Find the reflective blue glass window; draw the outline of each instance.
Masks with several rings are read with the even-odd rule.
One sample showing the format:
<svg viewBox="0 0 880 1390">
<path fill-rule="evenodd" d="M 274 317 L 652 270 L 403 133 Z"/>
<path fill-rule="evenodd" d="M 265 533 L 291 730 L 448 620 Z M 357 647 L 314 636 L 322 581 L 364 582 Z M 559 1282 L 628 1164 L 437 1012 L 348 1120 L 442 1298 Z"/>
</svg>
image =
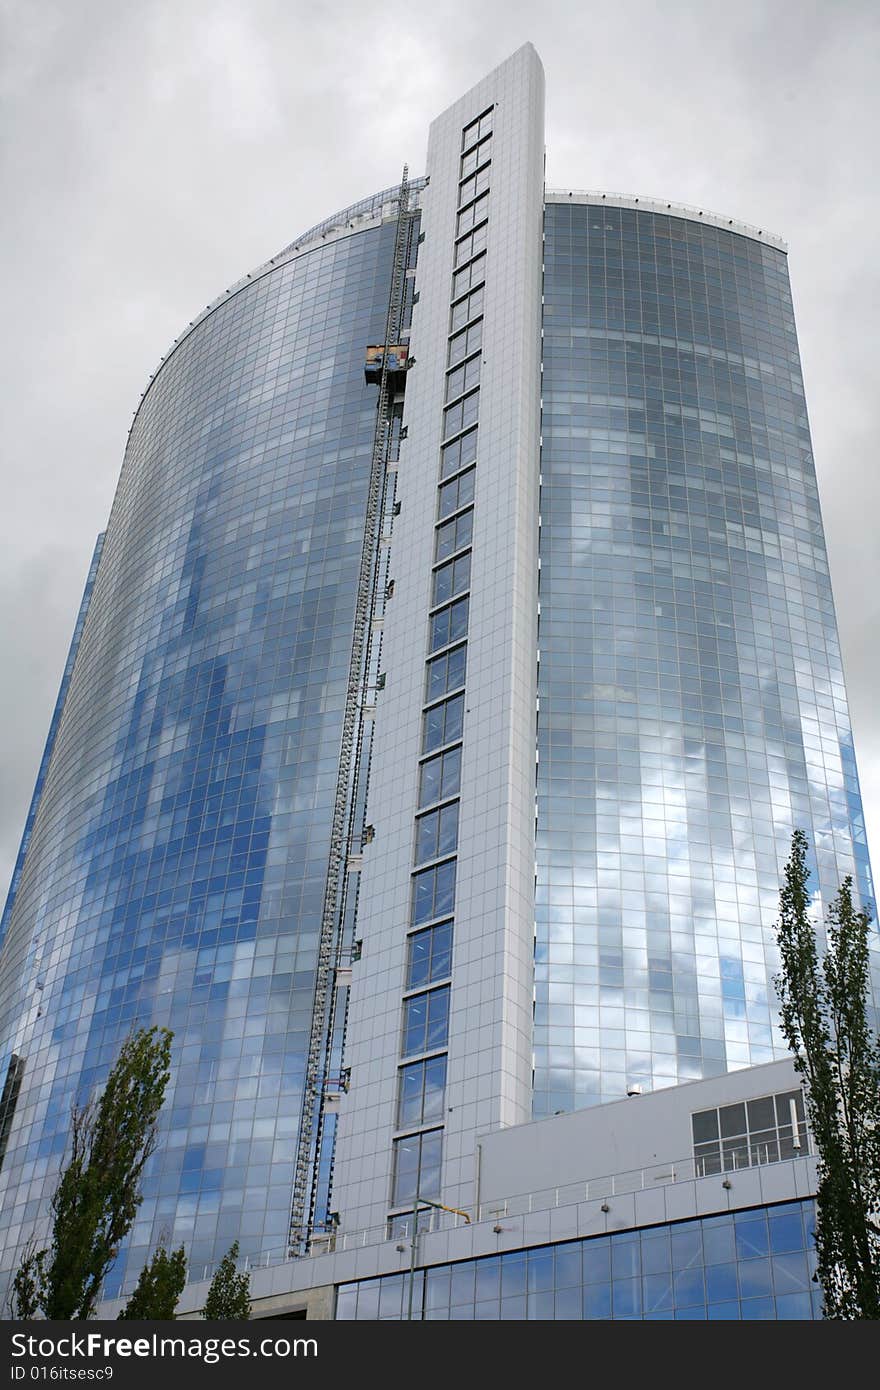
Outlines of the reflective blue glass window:
<svg viewBox="0 0 880 1390">
<path fill-rule="evenodd" d="M 416 988 L 450 976 L 451 968 L 453 924 L 449 921 L 410 935 L 407 977 L 407 988 Z"/>
<path fill-rule="evenodd" d="M 446 1057 L 444 1055 L 427 1059 L 401 1068 L 399 1074 L 399 1093 L 397 1122 L 400 1129 L 442 1119 L 446 1069 Z"/>
<path fill-rule="evenodd" d="M 403 1053 L 407 1055 L 424 1052 L 447 1044 L 450 991 L 449 985 L 425 993 L 407 998 L 404 1002 L 404 1022 Z"/>
<path fill-rule="evenodd" d="M 448 854 L 457 848 L 459 802 L 454 802 L 418 818 L 416 822 L 416 839 L 415 860 L 417 864 Z"/>
<path fill-rule="evenodd" d="M 471 469 L 439 487 L 438 515 L 440 519 L 450 515 L 460 508 L 467 506 L 474 501 L 475 476 L 475 469 Z"/>
<path fill-rule="evenodd" d="M 392 1201 L 393 1205 L 400 1206 L 413 1201 L 417 1195 L 431 1198 L 439 1196 L 440 1169 L 442 1144 L 442 1131 L 438 1130 L 407 1137 L 394 1141 L 394 1179 Z"/>
<path fill-rule="evenodd" d="M 454 859 L 447 862 L 419 872 L 413 876 L 413 925 L 418 925 L 451 912 L 454 902 L 456 865 Z"/>
<path fill-rule="evenodd" d="M 445 751 L 422 763 L 420 768 L 419 805 L 424 806 L 438 800 L 457 795 L 460 789 L 461 763 L 461 747 Z"/>
<path fill-rule="evenodd" d="M 466 645 L 462 646 L 433 658 L 427 663 L 426 690 L 426 700 L 431 701 L 462 686 L 465 680 L 466 660 Z"/>
</svg>

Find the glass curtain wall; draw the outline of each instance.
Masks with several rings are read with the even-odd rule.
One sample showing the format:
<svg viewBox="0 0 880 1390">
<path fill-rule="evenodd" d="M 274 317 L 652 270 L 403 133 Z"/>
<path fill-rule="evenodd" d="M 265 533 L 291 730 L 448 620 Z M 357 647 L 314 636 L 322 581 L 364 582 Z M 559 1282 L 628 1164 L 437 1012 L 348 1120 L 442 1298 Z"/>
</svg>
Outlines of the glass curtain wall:
<svg viewBox="0 0 880 1390">
<path fill-rule="evenodd" d="M 285 1248 L 330 828 L 376 410 L 376 391 L 363 382 L 364 345 L 383 340 L 395 232 L 391 223 L 322 243 L 235 291 L 180 341 L 151 384 L 133 426 L 95 587 L 0 963 L 0 1017 L 4 1052 L 24 1059 L 24 1077 L 0 1180 L 0 1230 L 9 1263 L 47 1208 L 67 1139 L 71 1101 L 102 1081 L 126 1033 L 144 1022 L 174 1029 L 172 1080 L 161 1117 L 163 1132 L 127 1252 L 114 1269 L 106 1293 L 132 1282 L 160 1235 L 187 1246 L 191 1276 L 198 1278 L 238 1237 L 242 1255 Z"/>
<path fill-rule="evenodd" d="M 871 896 L 867 850 L 784 252 L 745 236 L 673 215 L 550 201 L 546 209 L 538 746 L 536 1116 L 619 1098 L 633 1081 L 652 1089 L 769 1060 L 785 1051 L 777 1030 L 775 923 L 781 874 L 794 827 L 804 828 L 813 846 L 819 914 L 847 873 L 866 902 Z"/>
</svg>

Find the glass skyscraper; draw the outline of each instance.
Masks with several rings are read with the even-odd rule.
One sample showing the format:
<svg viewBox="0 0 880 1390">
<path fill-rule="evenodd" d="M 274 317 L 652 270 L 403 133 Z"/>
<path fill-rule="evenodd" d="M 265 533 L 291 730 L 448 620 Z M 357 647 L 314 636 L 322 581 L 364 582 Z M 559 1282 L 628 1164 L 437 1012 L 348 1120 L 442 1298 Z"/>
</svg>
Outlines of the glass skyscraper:
<svg viewBox="0 0 880 1390">
<path fill-rule="evenodd" d="M 116 500 L 93 565 L 7 905 L 0 971 L 0 1223 L 7 1271 L 30 1236 L 42 1234 L 68 1135 L 70 1102 L 100 1084 L 129 1029 L 154 1022 L 174 1029 L 172 1079 L 136 1225 L 104 1292 L 128 1289 L 160 1236 L 186 1245 L 194 1282 L 238 1239 L 243 1257 L 276 1272 L 272 1290 L 340 1286 L 338 1316 L 808 1316 L 810 1177 L 772 986 L 779 877 L 796 826 L 814 844 L 817 913 L 849 873 L 865 903 L 872 889 L 783 244 L 770 234 L 672 203 L 544 190 L 542 66 L 527 44 L 432 124 L 426 173 L 328 218 L 226 292 L 181 335 L 150 380 L 131 429 Z M 620 1109 L 599 1104 L 641 1094 L 645 1125 L 582 1182 L 645 1166 L 648 1140 L 673 1163 L 663 1212 L 595 1229 L 533 1226 L 511 1247 L 434 1248 L 425 1233 L 418 1289 L 396 1270 L 420 1199 L 466 1211 L 503 1241 L 505 1215 L 530 1187 L 558 1188 L 578 1111 L 618 1132 Z M 682 1159 L 694 1189 L 725 1169 L 774 1165 L 774 1179 L 737 1214 L 684 1197 Z M 592 1289 L 592 1261 L 619 1261 L 626 1289 Z M 376 1254 L 372 1267 L 345 1265 L 347 1232 Z"/>
</svg>

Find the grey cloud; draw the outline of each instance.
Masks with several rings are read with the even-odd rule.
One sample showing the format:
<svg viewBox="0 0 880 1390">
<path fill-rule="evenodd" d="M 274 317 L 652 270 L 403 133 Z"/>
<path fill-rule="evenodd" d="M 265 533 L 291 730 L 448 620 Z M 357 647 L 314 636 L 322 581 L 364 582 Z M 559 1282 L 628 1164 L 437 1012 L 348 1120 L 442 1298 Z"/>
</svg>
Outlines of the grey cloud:
<svg viewBox="0 0 880 1390">
<path fill-rule="evenodd" d="M 789 239 L 796 308 L 869 829 L 880 844 L 880 720 L 873 695 L 878 685 L 878 514 L 880 475 L 874 460 L 877 193 L 873 170 L 878 98 L 878 18 L 873 4 L 762 0 L 731 5 L 713 0 L 629 0 L 627 4 L 452 2 L 396 8 L 261 0 L 119 3 L 102 0 L 5 0 L 0 80 L 3 140 L 3 490 L 0 601 L 0 881 L 10 872 L 94 540 L 106 521 L 132 412 L 150 372 L 180 329 L 228 284 L 331 211 L 394 181 L 404 160 L 420 171 L 430 118 L 526 38 L 542 54 L 548 85 L 548 181 L 553 185 L 664 195 L 772 228 Z"/>
</svg>

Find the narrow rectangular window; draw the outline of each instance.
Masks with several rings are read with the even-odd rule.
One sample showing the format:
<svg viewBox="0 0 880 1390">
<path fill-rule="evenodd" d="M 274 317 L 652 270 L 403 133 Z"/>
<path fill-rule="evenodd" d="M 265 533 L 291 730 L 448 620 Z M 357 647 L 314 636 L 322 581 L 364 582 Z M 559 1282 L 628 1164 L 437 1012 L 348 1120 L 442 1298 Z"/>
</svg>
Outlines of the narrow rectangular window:
<svg viewBox="0 0 880 1390">
<path fill-rule="evenodd" d="M 412 925 L 419 925 L 436 917 L 444 916 L 452 911 L 454 904 L 456 865 L 455 859 L 422 871 L 413 876 L 413 912 Z"/>
<path fill-rule="evenodd" d="M 440 1182 L 442 1139 L 442 1129 L 398 1139 L 394 1144 L 394 1172 L 392 1201 L 394 1206 L 403 1206 L 414 1201 L 417 1196 L 435 1198 L 440 1196 Z"/>
<path fill-rule="evenodd" d="M 462 150 L 465 151 L 492 133 L 494 105 L 489 107 L 463 129 L 462 140 Z"/>
<path fill-rule="evenodd" d="M 453 277 L 452 298 L 457 299 L 472 288 L 477 286 L 486 279 L 487 257 L 483 254 L 456 272 Z"/>
<path fill-rule="evenodd" d="M 435 550 L 435 560 L 441 561 L 471 544 L 473 528 L 473 508 L 438 526 L 436 533 Z"/>
<path fill-rule="evenodd" d="M 24 1059 L 19 1055 L 12 1052 L 8 1065 L 2 1093 L 0 1097 L 0 1167 L 2 1167 L 6 1152 L 24 1072 Z"/>
<path fill-rule="evenodd" d="M 488 204 L 489 194 L 485 193 L 457 214 L 456 236 L 460 236 L 469 231 L 485 220 L 488 214 Z"/>
<path fill-rule="evenodd" d="M 445 1087 L 447 1058 L 441 1055 L 402 1067 L 399 1072 L 398 1110 L 397 1121 L 398 1128 L 408 1128 L 442 1119 Z"/>
<path fill-rule="evenodd" d="M 466 178 L 489 160 L 491 153 L 492 145 L 491 136 L 489 136 L 461 157 L 460 177 L 462 180 Z"/>
<path fill-rule="evenodd" d="M 422 763 L 420 770 L 420 783 L 419 806 L 425 806 L 458 795 L 460 788 L 461 760 L 461 748 L 457 747 L 440 754 Z"/>
<path fill-rule="evenodd" d="M 473 425 L 477 421 L 479 410 L 479 390 L 475 390 L 472 394 L 445 409 L 443 424 L 443 438 L 448 439 Z"/>
<path fill-rule="evenodd" d="M 447 978 L 451 973 L 453 925 L 451 920 L 415 933 L 409 937 L 409 954 L 407 976 L 407 989 L 419 988 Z"/>
<path fill-rule="evenodd" d="M 407 1056 L 429 1051 L 446 1045 L 448 1040 L 448 1025 L 450 994 L 450 986 L 446 985 L 408 998 L 404 1002 L 404 1021 L 403 1054 Z"/>
<path fill-rule="evenodd" d="M 460 183 L 458 205 L 461 210 L 479 198 L 484 205 L 480 215 L 473 218 L 469 226 L 459 230 L 468 230 L 486 215 L 491 166 L 487 165 Z"/>
<path fill-rule="evenodd" d="M 484 301 L 484 290 L 481 285 L 452 307 L 450 321 L 450 332 L 454 333 L 460 328 L 482 313 Z"/>
<path fill-rule="evenodd" d="M 469 552 L 449 561 L 434 572 L 433 579 L 431 605 L 433 607 L 443 604 L 466 592 L 470 586 L 471 557 Z"/>
<path fill-rule="evenodd" d="M 469 598 L 462 598 L 435 613 L 429 619 L 429 636 L 428 651 L 434 652 L 459 640 L 467 635 L 469 614 Z"/>
<path fill-rule="evenodd" d="M 472 469 L 447 483 L 444 483 L 439 489 L 438 515 L 441 520 L 451 515 L 460 508 L 470 505 L 474 501 L 476 471 Z"/>
<path fill-rule="evenodd" d="M 446 400 L 451 401 L 477 386 L 480 381 L 481 357 L 477 355 L 450 372 L 446 381 Z"/>
<path fill-rule="evenodd" d="M 415 863 L 419 864 L 453 852 L 457 846 L 459 802 L 454 802 L 418 818 L 416 822 L 416 840 Z"/>
<path fill-rule="evenodd" d="M 484 222 L 481 226 L 476 228 L 455 245 L 454 267 L 461 267 L 468 261 L 474 258 L 484 250 L 487 244 L 488 234 L 488 222 Z"/>
<path fill-rule="evenodd" d="M 474 462 L 477 454 L 477 443 L 478 429 L 474 428 L 460 438 L 456 439 L 443 447 L 441 453 L 441 477 L 445 478 Z"/>
<path fill-rule="evenodd" d="M 466 669 L 466 644 L 461 646 L 432 659 L 427 662 L 426 691 L 426 702 L 432 701 L 447 693 L 458 689 L 464 685 Z"/>
<path fill-rule="evenodd" d="M 482 319 L 454 336 L 450 341 L 448 355 L 448 366 L 452 367 L 457 365 L 467 357 L 472 355 L 482 347 Z"/>
<path fill-rule="evenodd" d="M 428 753 L 446 744 L 458 741 L 462 737 L 464 705 L 464 695 L 460 694 L 428 709 L 423 716 L 422 753 Z"/>
</svg>

